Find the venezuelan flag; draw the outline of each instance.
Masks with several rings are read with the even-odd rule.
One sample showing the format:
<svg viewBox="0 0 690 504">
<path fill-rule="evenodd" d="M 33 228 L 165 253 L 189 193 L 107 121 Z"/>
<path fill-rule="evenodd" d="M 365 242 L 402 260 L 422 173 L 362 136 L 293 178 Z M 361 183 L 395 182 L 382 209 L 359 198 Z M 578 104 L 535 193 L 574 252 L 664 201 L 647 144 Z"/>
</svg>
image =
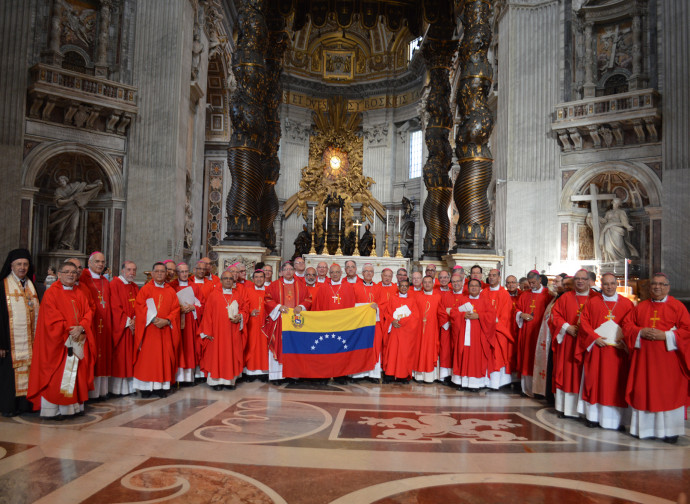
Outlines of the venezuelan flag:
<svg viewBox="0 0 690 504">
<path fill-rule="evenodd" d="M 374 348 L 374 342 L 376 319 L 376 310 L 367 305 L 358 307 L 338 310 L 313 312 L 302 311 L 298 316 L 292 310 L 282 315 L 282 338 L 283 376 L 295 378 L 325 378 L 349 375 L 373 369 L 377 360 Z"/>
</svg>

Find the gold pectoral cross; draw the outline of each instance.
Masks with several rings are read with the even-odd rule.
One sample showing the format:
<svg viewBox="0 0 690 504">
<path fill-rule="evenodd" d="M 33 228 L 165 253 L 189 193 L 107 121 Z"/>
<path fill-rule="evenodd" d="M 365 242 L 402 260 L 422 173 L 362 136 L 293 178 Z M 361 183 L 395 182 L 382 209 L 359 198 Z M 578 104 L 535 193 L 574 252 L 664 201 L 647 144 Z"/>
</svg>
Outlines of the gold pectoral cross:
<svg viewBox="0 0 690 504">
<path fill-rule="evenodd" d="M 105 302 L 103 298 L 102 294 L 99 290 L 98 293 L 99 302 L 104 309 L 105 307 Z"/>
<path fill-rule="evenodd" d="M 533 298 L 530 306 L 529 307 L 531 310 L 530 315 L 534 315 L 534 310 L 536 306 L 536 300 Z"/>
<path fill-rule="evenodd" d="M 340 304 L 341 299 L 338 292 L 332 296 L 332 298 L 335 303 Z"/>
<path fill-rule="evenodd" d="M 656 321 L 661 320 L 658 316 L 658 314 L 657 310 L 654 310 L 654 314 L 653 317 L 650 318 L 651 323 L 652 321 L 652 326 L 650 327 L 655 328 L 656 326 Z"/>
<path fill-rule="evenodd" d="M 131 297 L 131 292 L 130 294 L 130 298 L 128 300 L 131 304 L 132 308 L 134 308 L 136 299 L 132 296 Z"/>
<path fill-rule="evenodd" d="M 606 319 L 610 321 L 615 319 L 615 315 L 612 314 L 612 310 L 610 310 L 607 316 L 603 317 Z"/>
</svg>

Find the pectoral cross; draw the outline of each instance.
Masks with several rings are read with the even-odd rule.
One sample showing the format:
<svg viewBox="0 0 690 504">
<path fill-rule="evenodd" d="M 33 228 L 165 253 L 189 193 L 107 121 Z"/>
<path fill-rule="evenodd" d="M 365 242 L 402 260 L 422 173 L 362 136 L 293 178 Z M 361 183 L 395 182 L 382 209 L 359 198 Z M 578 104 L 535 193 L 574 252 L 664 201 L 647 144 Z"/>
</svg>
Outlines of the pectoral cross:
<svg viewBox="0 0 690 504">
<path fill-rule="evenodd" d="M 102 307 L 105 308 L 106 305 L 104 300 L 100 291 L 98 291 L 98 295 L 99 301 Z"/>
<path fill-rule="evenodd" d="M 652 321 L 652 326 L 650 327 L 655 328 L 656 326 L 656 321 L 661 320 L 658 316 L 658 314 L 657 310 L 654 310 L 654 314 L 653 317 L 650 318 L 651 323 Z"/>
<path fill-rule="evenodd" d="M 130 296 L 128 300 L 131 304 L 132 308 L 134 308 L 136 299 L 135 298 L 130 292 Z"/>
<path fill-rule="evenodd" d="M 613 320 L 615 319 L 615 315 L 612 314 L 612 310 L 610 310 L 607 316 L 603 317 L 609 321 Z"/>
<path fill-rule="evenodd" d="M 580 323 L 580 319 L 582 310 L 584 306 L 584 304 L 579 304 L 579 306 L 577 312 L 577 324 L 579 327 Z"/>
<path fill-rule="evenodd" d="M 536 307 L 536 300 L 533 298 L 531 303 L 529 307 L 531 310 L 530 314 L 533 315 L 534 315 L 534 310 Z"/>
<path fill-rule="evenodd" d="M 335 303 L 340 304 L 341 299 L 338 292 L 332 296 L 332 298 Z"/>
<path fill-rule="evenodd" d="M 99 326 L 98 324 L 99 334 L 103 333 L 102 332 L 103 324 L 102 319 L 99 319 Z"/>
</svg>

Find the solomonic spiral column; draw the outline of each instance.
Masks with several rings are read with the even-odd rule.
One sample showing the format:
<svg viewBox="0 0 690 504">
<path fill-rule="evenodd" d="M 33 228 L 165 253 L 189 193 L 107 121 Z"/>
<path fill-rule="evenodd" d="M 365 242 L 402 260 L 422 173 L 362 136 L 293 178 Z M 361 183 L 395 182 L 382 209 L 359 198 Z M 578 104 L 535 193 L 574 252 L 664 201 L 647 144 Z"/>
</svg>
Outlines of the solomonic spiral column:
<svg viewBox="0 0 690 504">
<path fill-rule="evenodd" d="M 423 218 L 427 229 L 424 240 L 423 254 L 425 258 L 440 258 L 447 254 L 449 247 L 449 237 L 450 225 L 448 210 L 452 195 L 452 184 L 448 174 L 452 164 L 452 150 L 449 140 L 453 124 L 450 102 L 450 88 L 449 75 L 452 57 L 458 44 L 452 40 L 452 26 L 433 24 L 429 30 L 422 51 L 429 73 L 429 85 L 430 89 L 427 101 L 428 120 L 425 133 L 425 140 L 428 151 L 428 157 L 423 170 L 424 181 L 428 194 L 423 206 Z"/>
<path fill-rule="evenodd" d="M 492 177 L 493 158 L 488 147 L 488 140 L 493 127 L 493 117 L 486 101 L 492 85 L 492 69 L 487 57 L 492 34 L 490 24 L 490 20 L 492 8 L 490 0 L 468 0 L 464 6 L 462 20 L 464 32 L 460 47 L 460 55 L 461 72 L 457 97 L 457 105 L 461 120 L 456 139 L 456 155 L 461 169 L 452 194 L 459 213 L 459 218 L 456 230 L 456 239 L 457 249 L 468 248 L 491 248 L 491 216 L 490 207 L 486 193 Z"/>
<path fill-rule="evenodd" d="M 278 156 L 278 152 L 281 135 L 281 130 L 279 108 L 282 97 L 282 90 L 280 80 L 283 56 L 288 45 L 289 37 L 285 29 L 285 19 L 276 11 L 267 15 L 267 23 L 269 31 L 269 41 L 266 58 L 266 72 L 267 88 L 265 108 L 266 128 L 264 155 L 262 159 L 263 177 L 264 177 L 262 195 L 259 205 L 260 213 L 261 236 L 265 247 L 271 252 L 276 249 L 276 236 L 273 224 L 279 210 L 279 204 L 275 189 L 276 183 L 280 175 L 280 162 Z"/>
<path fill-rule="evenodd" d="M 264 60 L 268 38 L 268 29 L 263 13 L 264 0 L 241 0 L 239 8 L 237 49 L 233 56 L 232 68 L 237 84 L 236 90 L 232 93 L 230 114 L 233 127 L 233 132 L 228 153 L 228 164 L 232 179 L 232 183 L 226 202 L 226 212 L 228 223 L 226 238 L 229 242 L 261 243 L 261 228 L 259 204 L 264 184 L 264 173 L 262 163 L 262 150 L 267 127 L 265 118 L 266 76 L 266 66 Z"/>
</svg>

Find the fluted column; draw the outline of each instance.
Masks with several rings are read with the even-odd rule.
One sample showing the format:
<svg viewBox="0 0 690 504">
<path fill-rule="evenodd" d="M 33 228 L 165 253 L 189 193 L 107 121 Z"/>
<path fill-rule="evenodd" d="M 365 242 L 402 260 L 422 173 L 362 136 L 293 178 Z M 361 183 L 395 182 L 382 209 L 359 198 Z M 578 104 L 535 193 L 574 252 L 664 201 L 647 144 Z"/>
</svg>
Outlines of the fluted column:
<svg viewBox="0 0 690 504">
<path fill-rule="evenodd" d="M 276 183 L 280 175 L 280 161 L 278 157 L 278 151 L 281 135 L 281 128 L 279 108 L 282 98 L 282 89 L 280 81 L 280 75 L 282 71 L 282 59 L 288 44 L 288 35 L 285 29 L 285 19 L 275 10 L 267 16 L 267 25 L 269 32 L 269 39 L 266 58 L 266 76 L 267 88 L 265 108 L 266 130 L 264 153 L 262 160 L 263 175 L 264 179 L 261 200 L 259 205 L 260 211 L 261 235 L 264 245 L 272 253 L 276 247 L 276 235 L 273 223 L 279 211 L 279 204 L 275 189 Z"/>
<path fill-rule="evenodd" d="M 427 101 L 428 119 L 425 132 L 425 141 L 428 151 L 428 157 L 423 169 L 424 181 L 428 194 L 423 206 L 423 218 L 426 228 L 423 249 L 424 259 L 440 258 L 447 254 L 449 247 L 450 222 L 448 216 L 448 210 L 452 196 L 452 184 L 449 177 L 452 161 L 452 150 L 449 140 L 453 123 L 450 101 L 450 88 L 449 75 L 452 57 L 458 44 L 452 40 L 452 27 L 448 24 L 430 26 L 422 51 L 429 74 L 429 83 L 430 89 Z"/>
<path fill-rule="evenodd" d="M 266 67 L 264 59 L 268 35 L 268 31 L 263 12 L 264 0 L 241 0 L 238 15 L 238 30 L 237 49 L 233 56 L 232 68 L 237 84 L 236 90 L 232 93 L 230 114 L 233 127 L 233 132 L 228 153 L 228 166 L 233 181 L 226 201 L 226 213 L 228 221 L 226 240 L 232 242 L 259 245 L 261 241 L 261 232 L 259 203 L 263 187 L 262 149 L 266 132 L 266 126 L 264 102 L 266 95 Z"/>
<path fill-rule="evenodd" d="M 491 2 L 487 0 L 468 1 L 465 5 L 462 18 L 464 33 L 460 46 L 461 73 L 457 95 L 457 103 L 461 119 L 456 139 L 456 155 L 461 169 L 453 191 L 454 200 L 459 212 L 459 219 L 456 230 L 456 249 L 471 248 L 491 248 L 491 217 L 490 208 L 486 193 L 492 177 L 493 158 L 487 144 L 495 121 L 486 101 L 492 85 L 492 68 L 487 57 L 492 35 L 490 24 L 492 9 Z"/>
</svg>

